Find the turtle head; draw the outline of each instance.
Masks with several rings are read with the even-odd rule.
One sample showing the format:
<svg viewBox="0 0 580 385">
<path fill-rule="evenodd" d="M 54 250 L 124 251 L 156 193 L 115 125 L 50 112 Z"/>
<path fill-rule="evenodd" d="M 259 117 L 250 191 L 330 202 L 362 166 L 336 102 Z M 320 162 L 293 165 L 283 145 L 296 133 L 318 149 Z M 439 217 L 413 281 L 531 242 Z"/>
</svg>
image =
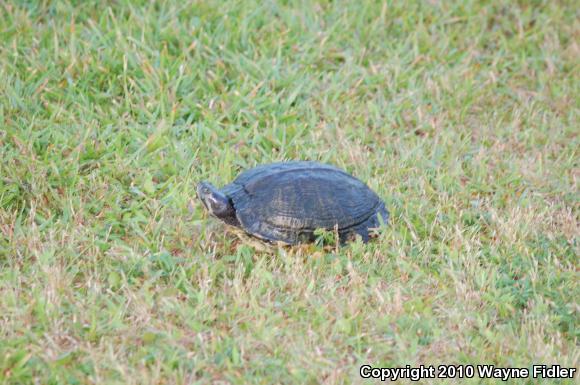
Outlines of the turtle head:
<svg viewBox="0 0 580 385">
<path fill-rule="evenodd" d="M 216 217 L 224 220 L 231 217 L 233 215 L 235 215 L 235 211 L 231 201 L 227 196 L 208 182 L 200 182 L 197 186 L 197 195 L 210 214 Z"/>
</svg>

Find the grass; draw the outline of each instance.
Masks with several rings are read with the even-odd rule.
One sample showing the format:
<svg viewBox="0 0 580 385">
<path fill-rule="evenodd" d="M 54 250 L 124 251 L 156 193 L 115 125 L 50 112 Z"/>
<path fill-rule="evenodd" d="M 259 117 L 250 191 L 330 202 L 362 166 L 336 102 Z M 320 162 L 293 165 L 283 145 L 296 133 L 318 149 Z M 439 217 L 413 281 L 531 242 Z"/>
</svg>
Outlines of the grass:
<svg viewBox="0 0 580 385">
<path fill-rule="evenodd" d="M 359 377 L 360 365 L 393 366 L 428 364 L 493 364 L 504 367 L 556 364 L 578 368 L 579 151 L 580 27 L 573 1 L 261 1 L 117 1 L 7 1 L 0 8 L 0 384 L 326 383 L 374 383 Z M 205 178 L 220 187 L 251 166 L 286 159 L 312 159 L 339 165 L 365 181 L 386 200 L 393 221 L 376 242 L 327 251 L 317 246 L 261 252 L 237 240 L 217 221 L 207 218 L 195 196 L 195 183 Z M 432 380 L 439 385 L 458 380 Z M 481 383 L 477 377 L 461 383 Z"/>
</svg>

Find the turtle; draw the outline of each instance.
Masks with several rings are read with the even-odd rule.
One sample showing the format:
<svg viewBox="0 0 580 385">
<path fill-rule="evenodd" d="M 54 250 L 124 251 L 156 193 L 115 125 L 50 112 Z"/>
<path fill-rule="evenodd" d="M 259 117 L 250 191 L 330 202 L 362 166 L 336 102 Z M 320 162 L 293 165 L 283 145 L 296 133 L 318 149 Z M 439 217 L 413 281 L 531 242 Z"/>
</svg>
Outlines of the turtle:
<svg viewBox="0 0 580 385">
<path fill-rule="evenodd" d="M 388 222 L 389 214 L 384 202 L 366 184 L 338 167 L 313 161 L 286 161 L 261 165 L 241 173 L 229 184 L 220 189 L 205 181 L 199 182 L 196 189 L 198 197 L 209 214 L 232 226 L 242 229 L 246 233 L 263 241 L 288 245 L 314 242 L 317 237 L 316 229 L 323 229 L 338 232 L 341 245 L 359 235 L 366 244 L 369 240 L 373 230 Z"/>
</svg>

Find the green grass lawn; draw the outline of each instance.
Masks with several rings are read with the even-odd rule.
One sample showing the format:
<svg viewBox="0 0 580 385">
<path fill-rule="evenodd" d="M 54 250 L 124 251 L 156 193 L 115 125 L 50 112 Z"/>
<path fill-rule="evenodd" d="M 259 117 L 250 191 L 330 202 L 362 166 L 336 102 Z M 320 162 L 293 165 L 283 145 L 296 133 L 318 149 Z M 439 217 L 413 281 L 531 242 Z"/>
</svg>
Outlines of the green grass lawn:
<svg viewBox="0 0 580 385">
<path fill-rule="evenodd" d="M 531 367 L 534 363 L 579 367 L 579 197 L 580 25 L 574 1 L 180 1 L 8 1 L 0 3 L 0 384 L 166 384 L 189 383 L 248 384 L 371 384 L 358 375 L 361 364 L 383 367 L 428 364 L 492 364 L 504 367 Z M 289 159 L 318 160 L 340 166 L 363 180 L 385 200 L 392 216 L 390 225 L 375 242 L 328 250 L 315 246 L 262 252 L 241 241 L 216 220 L 208 218 L 195 196 L 195 184 L 204 178 L 221 187 L 241 171 L 259 164 Z M 455 383 L 459 380 L 430 380 L 433 384 Z M 481 383 L 477 376 L 460 383 Z"/>
</svg>

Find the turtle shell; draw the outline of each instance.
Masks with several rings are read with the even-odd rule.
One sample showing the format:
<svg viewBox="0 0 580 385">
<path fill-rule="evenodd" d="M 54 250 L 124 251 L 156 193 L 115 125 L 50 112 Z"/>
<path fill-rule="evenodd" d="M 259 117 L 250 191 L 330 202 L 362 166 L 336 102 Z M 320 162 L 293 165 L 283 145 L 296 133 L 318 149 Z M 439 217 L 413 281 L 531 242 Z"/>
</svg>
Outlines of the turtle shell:
<svg viewBox="0 0 580 385">
<path fill-rule="evenodd" d="M 383 202 L 367 185 L 339 168 L 321 163 L 301 162 L 276 163 L 257 167 L 242 173 L 230 184 L 224 187 L 223 192 L 231 198 L 240 225 L 247 232 L 260 238 L 272 241 L 280 241 L 291 244 L 314 240 L 314 230 L 320 228 L 331 230 L 337 227 L 342 240 L 350 233 L 359 233 L 365 241 L 368 240 L 368 228 L 380 226 L 378 214 L 387 222 L 388 215 Z"/>
</svg>

